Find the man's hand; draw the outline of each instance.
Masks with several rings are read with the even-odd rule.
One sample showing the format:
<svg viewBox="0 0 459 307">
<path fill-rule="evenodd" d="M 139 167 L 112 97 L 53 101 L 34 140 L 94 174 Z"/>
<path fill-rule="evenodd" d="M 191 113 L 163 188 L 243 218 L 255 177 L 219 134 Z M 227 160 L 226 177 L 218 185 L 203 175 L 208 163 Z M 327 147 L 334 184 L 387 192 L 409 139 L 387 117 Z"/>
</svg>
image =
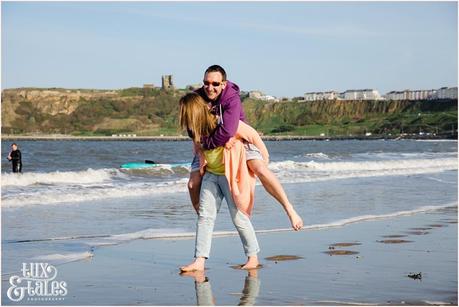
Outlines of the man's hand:
<svg viewBox="0 0 459 307">
<path fill-rule="evenodd" d="M 237 140 L 237 138 L 233 137 L 231 137 L 225 145 L 226 150 L 227 149 L 231 149 L 235 144 Z"/>
</svg>

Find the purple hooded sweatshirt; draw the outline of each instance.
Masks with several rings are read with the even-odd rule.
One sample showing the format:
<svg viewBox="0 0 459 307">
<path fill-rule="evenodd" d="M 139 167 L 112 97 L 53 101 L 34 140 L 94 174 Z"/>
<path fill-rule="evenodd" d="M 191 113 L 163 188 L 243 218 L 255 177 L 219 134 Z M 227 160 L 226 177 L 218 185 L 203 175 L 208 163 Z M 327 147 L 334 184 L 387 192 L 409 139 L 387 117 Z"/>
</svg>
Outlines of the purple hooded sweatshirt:
<svg viewBox="0 0 459 307">
<path fill-rule="evenodd" d="M 210 101 L 205 93 L 204 88 L 202 87 L 196 91 L 202 98 L 208 102 L 212 103 L 213 108 L 217 116 L 218 114 L 222 119 L 214 132 L 209 137 L 203 137 L 202 142 L 205 149 L 213 149 L 220 146 L 224 146 L 229 139 L 235 135 L 238 128 L 239 120 L 245 121 L 245 117 L 240 98 L 240 91 L 237 85 L 227 80 L 227 84 L 220 96 L 216 101 Z M 220 111 L 220 105 L 221 107 L 221 114 Z"/>
</svg>

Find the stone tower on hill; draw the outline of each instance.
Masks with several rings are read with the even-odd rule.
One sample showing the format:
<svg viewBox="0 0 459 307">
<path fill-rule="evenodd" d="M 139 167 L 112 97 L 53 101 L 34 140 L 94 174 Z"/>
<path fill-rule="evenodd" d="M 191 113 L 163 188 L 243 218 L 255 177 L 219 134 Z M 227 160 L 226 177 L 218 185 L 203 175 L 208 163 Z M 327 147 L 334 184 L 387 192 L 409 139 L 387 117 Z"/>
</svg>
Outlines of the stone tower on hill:
<svg viewBox="0 0 459 307">
<path fill-rule="evenodd" d="M 165 90 L 174 89 L 175 87 L 173 81 L 173 75 L 163 75 L 162 78 L 162 89 Z"/>
</svg>

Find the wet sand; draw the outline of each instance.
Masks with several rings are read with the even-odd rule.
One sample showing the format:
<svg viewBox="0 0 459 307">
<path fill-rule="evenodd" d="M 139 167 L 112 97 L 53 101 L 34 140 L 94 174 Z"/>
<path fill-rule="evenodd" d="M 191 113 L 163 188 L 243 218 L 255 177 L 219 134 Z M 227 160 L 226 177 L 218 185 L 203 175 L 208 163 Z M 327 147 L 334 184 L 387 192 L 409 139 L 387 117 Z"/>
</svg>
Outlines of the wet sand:
<svg viewBox="0 0 459 307">
<path fill-rule="evenodd" d="M 192 258 L 195 240 L 137 240 L 126 244 L 97 248 L 92 259 L 59 265 L 58 279 L 68 283 L 68 293 L 63 302 L 23 302 L 19 304 L 40 305 L 188 305 L 204 304 L 231 305 L 355 305 L 359 304 L 398 305 L 457 305 L 457 222 L 457 208 L 407 216 L 357 223 L 342 227 L 310 231 L 257 234 L 262 251 L 259 255 L 262 268 L 248 272 L 231 268 L 245 262 L 239 237 L 214 237 L 211 258 L 206 262 L 207 271 L 203 274 L 179 274 L 179 266 L 189 263 Z M 8 284 L 3 281 L 3 304 L 11 304 L 5 294 Z M 423 235 L 408 232 L 426 230 L 432 228 Z"/>
</svg>

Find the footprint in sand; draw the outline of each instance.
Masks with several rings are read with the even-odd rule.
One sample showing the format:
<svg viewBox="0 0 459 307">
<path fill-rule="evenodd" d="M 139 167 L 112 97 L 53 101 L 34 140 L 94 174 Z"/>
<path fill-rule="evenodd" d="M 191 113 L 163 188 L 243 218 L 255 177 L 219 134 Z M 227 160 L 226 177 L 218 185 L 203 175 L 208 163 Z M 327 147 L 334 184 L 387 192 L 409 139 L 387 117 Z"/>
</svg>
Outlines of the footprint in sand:
<svg viewBox="0 0 459 307">
<path fill-rule="evenodd" d="M 444 224 L 432 224 L 427 226 L 432 227 L 439 228 L 443 227 L 448 226 Z"/>
<path fill-rule="evenodd" d="M 359 254 L 359 252 L 346 250 L 328 250 L 330 251 L 322 252 L 331 256 L 340 255 L 352 255 Z"/>
<path fill-rule="evenodd" d="M 345 243 L 335 243 L 330 245 L 330 246 L 335 247 L 346 247 L 360 245 L 362 244 L 358 242 L 353 242 L 349 243 L 343 242 Z"/>
<path fill-rule="evenodd" d="M 449 224 L 457 224 L 458 222 L 458 220 L 456 219 L 444 219 L 439 222 L 441 222 Z"/>
<path fill-rule="evenodd" d="M 405 232 L 405 233 L 413 235 L 425 235 L 430 233 L 426 231 L 409 231 Z"/>
<path fill-rule="evenodd" d="M 401 239 L 389 239 L 385 240 L 379 240 L 376 242 L 387 244 L 395 244 L 410 243 L 414 241 L 410 241 Z"/>
<path fill-rule="evenodd" d="M 335 248 L 343 247 L 347 247 L 361 245 L 361 243 L 359 242 L 339 242 L 341 243 L 336 243 L 329 245 L 329 251 L 323 252 L 331 256 L 338 255 L 352 255 L 359 254 L 359 252 L 347 250 L 336 250 Z"/>
<path fill-rule="evenodd" d="M 303 259 L 305 258 L 299 256 L 293 255 L 276 255 L 274 256 L 270 256 L 265 258 L 266 260 L 278 262 L 279 261 L 287 261 Z"/>
</svg>

